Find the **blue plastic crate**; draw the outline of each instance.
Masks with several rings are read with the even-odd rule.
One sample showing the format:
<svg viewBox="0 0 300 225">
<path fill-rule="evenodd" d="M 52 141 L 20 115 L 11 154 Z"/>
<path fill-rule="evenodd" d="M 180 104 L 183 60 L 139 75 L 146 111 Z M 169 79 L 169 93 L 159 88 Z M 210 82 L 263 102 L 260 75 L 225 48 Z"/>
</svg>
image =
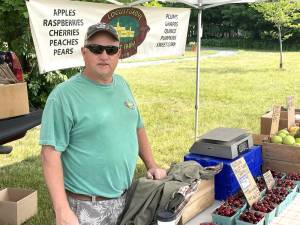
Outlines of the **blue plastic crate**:
<svg viewBox="0 0 300 225">
<path fill-rule="evenodd" d="M 263 162 L 262 155 L 262 146 L 254 146 L 246 151 L 238 157 L 234 159 L 227 159 L 215 157 L 200 155 L 201 154 L 190 153 L 184 156 L 184 161 L 192 160 L 196 161 L 204 167 L 208 166 L 212 166 L 222 162 L 223 164 L 223 168 L 221 172 L 215 176 L 215 199 L 220 200 L 224 200 L 229 196 L 235 194 L 240 188 L 237 180 L 231 168 L 230 164 L 237 159 L 243 156 L 251 172 L 254 177 L 260 176 L 262 175 L 261 168 Z"/>
</svg>

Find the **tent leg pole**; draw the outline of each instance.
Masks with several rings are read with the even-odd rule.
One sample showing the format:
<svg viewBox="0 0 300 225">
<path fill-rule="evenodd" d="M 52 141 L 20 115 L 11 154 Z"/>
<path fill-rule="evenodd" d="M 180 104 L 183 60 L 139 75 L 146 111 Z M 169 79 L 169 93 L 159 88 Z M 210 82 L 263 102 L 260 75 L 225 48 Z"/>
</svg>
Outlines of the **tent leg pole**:
<svg viewBox="0 0 300 225">
<path fill-rule="evenodd" d="M 200 8 L 198 12 L 198 21 L 197 40 L 197 62 L 196 81 L 196 88 L 195 107 L 195 141 L 197 141 L 198 135 L 198 116 L 199 100 L 200 82 L 200 54 L 201 46 L 202 28 L 202 9 Z M 199 4 L 200 6 L 200 3 Z"/>
</svg>

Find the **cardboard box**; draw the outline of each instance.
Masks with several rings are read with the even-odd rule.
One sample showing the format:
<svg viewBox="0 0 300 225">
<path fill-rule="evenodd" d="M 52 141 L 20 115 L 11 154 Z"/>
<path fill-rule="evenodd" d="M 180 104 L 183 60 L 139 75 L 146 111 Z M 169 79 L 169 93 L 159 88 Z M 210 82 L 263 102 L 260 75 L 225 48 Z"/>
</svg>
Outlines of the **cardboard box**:
<svg viewBox="0 0 300 225">
<path fill-rule="evenodd" d="M 0 224 L 20 225 L 28 219 L 36 214 L 37 214 L 37 191 L 21 189 L 19 188 L 6 188 L 0 191 Z"/>
<path fill-rule="evenodd" d="M 264 135 L 253 135 L 254 144 L 262 145 L 263 161 L 263 170 L 265 171 L 268 169 L 273 169 L 278 171 L 287 172 L 300 172 L 300 147 L 293 146 L 281 144 L 270 143 L 268 139 L 268 136 Z"/>
<path fill-rule="evenodd" d="M 180 221 L 179 224 L 184 224 L 186 223 L 198 214 L 203 211 L 214 203 L 215 199 L 214 198 L 215 193 L 214 192 L 214 181 L 213 179 L 211 180 L 201 180 L 201 182 L 196 192 L 194 193 L 189 201 L 183 210 L 182 216 Z"/>
<path fill-rule="evenodd" d="M 272 118 L 273 111 L 271 111 L 266 113 L 262 116 L 261 117 L 261 132 L 259 132 L 263 135 L 269 135 L 270 133 L 271 128 Z M 280 114 L 279 129 L 280 130 L 286 128 L 288 128 L 288 113 L 283 107 Z M 295 112 L 295 114 L 300 114 L 300 109 L 296 109 Z"/>
<path fill-rule="evenodd" d="M 29 104 L 28 99 L 27 86 L 26 82 L 22 82 L 24 83 L 9 84 L 5 85 L 0 85 L 0 119 L 8 118 L 27 114 L 29 113 Z"/>
</svg>

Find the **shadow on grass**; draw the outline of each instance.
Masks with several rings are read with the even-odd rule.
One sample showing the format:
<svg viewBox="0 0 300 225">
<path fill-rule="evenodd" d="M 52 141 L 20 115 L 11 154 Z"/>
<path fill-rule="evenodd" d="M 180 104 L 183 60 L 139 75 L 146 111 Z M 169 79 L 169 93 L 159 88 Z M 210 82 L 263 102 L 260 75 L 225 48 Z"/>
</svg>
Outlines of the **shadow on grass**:
<svg viewBox="0 0 300 225">
<path fill-rule="evenodd" d="M 239 76 L 242 75 L 246 75 L 249 73 L 258 73 L 269 72 L 270 69 L 268 68 L 263 68 L 265 69 L 259 68 L 254 68 L 256 67 L 250 68 L 244 66 L 238 67 L 236 66 L 232 67 L 224 66 L 224 69 L 223 67 L 211 68 L 210 69 L 206 68 L 200 64 L 200 72 L 207 75 L 213 74 L 216 75 L 216 74 L 221 75 L 226 75 L 228 74 L 233 75 L 235 74 Z M 183 67 L 179 67 L 179 70 L 185 71 L 187 75 L 188 74 L 191 73 L 195 74 L 196 72 L 196 67 L 194 68 L 192 68 L 188 66 L 181 66 Z"/>
<path fill-rule="evenodd" d="M 243 75 L 247 75 L 250 73 L 255 74 L 255 73 L 259 74 L 262 73 L 266 72 L 265 73 L 269 72 L 270 69 L 268 68 L 254 68 L 256 67 L 251 68 L 244 66 L 243 68 L 242 64 L 240 67 L 235 66 L 233 67 L 224 66 L 224 68 L 210 68 L 212 69 L 203 68 L 201 72 L 208 74 L 211 74 L 209 73 L 216 75 L 216 74 L 223 75 L 228 75 L 226 74 L 234 75 L 234 74 L 239 76 Z"/>
<path fill-rule="evenodd" d="M 40 157 L 31 157 L 21 162 L 2 167 L 0 167 L 0 189 L 8 187 L 22 188 L 26 189 L 37 190 L 38 194 L 38 214 L 23 224 L 24 225 L 54 225 L 54 214 L 52 209 L 52 205 L 50 199 L 43 177 L 41 164 Z M 143 164 L 138 164 L 135 173 L 135 178 L 136 178 L 146 175 L 146 170 Z"/>
</svg>

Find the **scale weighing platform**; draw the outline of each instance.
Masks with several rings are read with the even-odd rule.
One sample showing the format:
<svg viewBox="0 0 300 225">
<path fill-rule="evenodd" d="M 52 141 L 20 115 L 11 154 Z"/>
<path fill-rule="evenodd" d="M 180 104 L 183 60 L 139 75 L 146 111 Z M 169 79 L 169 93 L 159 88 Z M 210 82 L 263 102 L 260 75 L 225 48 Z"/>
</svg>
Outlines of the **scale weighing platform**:
<svg viewBox="0 0 300 225">
<path fill-rule="evenodd" d="M 247 149 L 251 148 L 253 146 L 253 142 L 252 135 L 247 132 L 248 131 L 243 129 L 237 128 L 216 128 L 201 136 L 192 146 L 189 151 L 193 153 L 209 156 L 231 159 L 238 157 L 241 153 Z"/>
</svg>

